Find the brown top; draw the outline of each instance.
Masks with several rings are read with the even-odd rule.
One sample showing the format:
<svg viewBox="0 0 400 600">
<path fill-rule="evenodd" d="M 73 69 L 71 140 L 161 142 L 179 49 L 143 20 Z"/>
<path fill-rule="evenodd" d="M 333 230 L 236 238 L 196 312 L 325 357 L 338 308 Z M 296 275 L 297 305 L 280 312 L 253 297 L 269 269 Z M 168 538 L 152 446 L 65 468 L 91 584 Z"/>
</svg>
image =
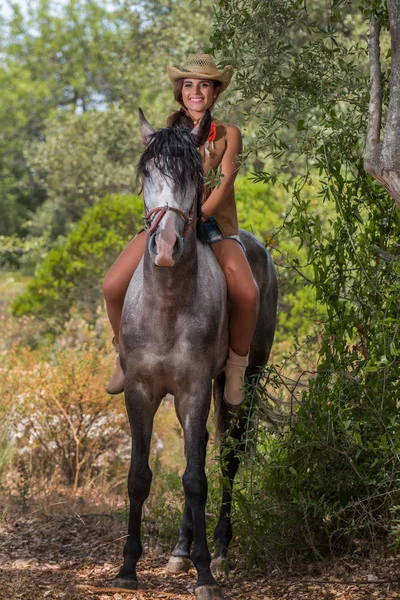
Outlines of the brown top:
<svg viewBox="0 0 400 600">
<path fill-rule="evenodd" d="M 216 136 L 214 142 L 214 148 L 210 148 L 210 155 L 207 155 L 204 145 L 200 149 L 206 178 L 211 180 L 215 177 L 217 181 L 219 179 L 218 168 L 220 165 L 226 149 L 226 132 L 228 124 L 213 119 L 216 126 Z M 215 210 L 212 216 L 214 217 L 221 231 L 225 237 L 238 234 L 238 224 L 234 189 L 232 185 L 232 191 L 225 197 L 223 201 Z M 209 186 L 205 185 L 203 199 L 203 203 L 207 200 L 215 186 Z"/>
</svg>

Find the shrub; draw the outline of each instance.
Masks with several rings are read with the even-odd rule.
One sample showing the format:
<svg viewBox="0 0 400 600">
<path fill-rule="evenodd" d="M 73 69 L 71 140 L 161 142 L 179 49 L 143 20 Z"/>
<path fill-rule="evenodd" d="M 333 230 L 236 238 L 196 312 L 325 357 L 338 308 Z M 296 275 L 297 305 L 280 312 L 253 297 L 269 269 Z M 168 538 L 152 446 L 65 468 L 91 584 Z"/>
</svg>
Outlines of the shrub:
<svg viewBox="0 0 400 600">
<path fill-rule="evenodd" d="M 7 471 L 12 457 L 12 446 L 8 434 L 8 422 L 3 422 L 0 428 L 0 482 Z"/>
<path fill-rule="evenodd" d="M 26 292 L 13 301 L 12 310 L 14 315 L 34 314 L 41 318 L 63 322 L 68 318 L 70 309 L 74 305 L 86 315 L 88 319 L 93 320 L 96 313 L 97 306 L 102 303 L 101 285 L 106 272 L 118 255 L 141 226 L 142 208 L 142 199 L 135 196 L 106 196 L 99 204 L 86 211 L 82 219 L 73 231 L 49 252 L 38 269 Z"/>
<path fill-rule="evenodd" d="M 29 234 L 35 236 L 44 236 L 53 241 L 60 235 L 64 236 L 68 234 L 70 225 L 78 222 L 82 217 L 85 209 L 96 204 L 107 194 L 129 194 L 135 183 L 136 164 L 141 150 L 139 129 L 137 123 L 137 113 L 121 106 L 109 105 L 106 110 L 89 109 L 79 115 L 66 111 L 61 111 L 46 123 L 45 140 L 33 141 L 25 152 L 25 158 L 37 185 L 45 191 L 46 199 L 32 216 L 28 228 Z"/>
<path fill-rule="evenodd" d="M 310 388 L 304 395 L 287 431 L 270 432 L 261 424 L 257 433 L 258 445 L 256 454 L 244 459 L 235 489 L 234 502 L 234 515 L 239 546 L 246 550 L 250 562 L 262 564 L 271 557 L 290 563 L 294 560 L 305 559 L 319 560 L 325 556 L 346 553 L 362 556 L 378 550 L 384 545 L 392 526 L 393 544 L 398 546 L 398 514 L 393 507 L 399 504 L 400 494 L 398 458 L 399 454 L 400 420 L 396 403 L 398 380 L 395 364 L 386 368 L 386 381 L 385 402 L 382 402 L 378 373 L 370 373 L 364 377 L 354 373 L 322 373 L 310 383 Z"/>
<path fill-rule="evenodd" d="M 282 222 L 282 215 L 284 208 L 288 203 L 288 196 L 283 186 L 253 182 L 251 179 L 239 175 L 235 183 L 235 192 L 239 222 L 240 227 L 249 231 L 256 235 L 260 240 L 268 243 Z"/>
<path fill-rule="evenodd" d="M 80 320 L 75 320 L 66 324 L 65 336 L 58 339 L 55 346 L 34 351 L 27 347 L 11 349 L 5 358 L 2 369 L 2 416 L 7 416 L 9 424 L 9 438 L 12 444 L 18 470 L 23 463 L 38 480 L 61 476 L 63 481 L 76 488 L 99 477 L 105 480 L 112 478 L 121 462 L 126 461 L 130 454 L 129 427 L 122 398 L 111 397 L 104 392 L 113 365 L 110 348 L 100 348 L 97 330 Z"/>
</svg>

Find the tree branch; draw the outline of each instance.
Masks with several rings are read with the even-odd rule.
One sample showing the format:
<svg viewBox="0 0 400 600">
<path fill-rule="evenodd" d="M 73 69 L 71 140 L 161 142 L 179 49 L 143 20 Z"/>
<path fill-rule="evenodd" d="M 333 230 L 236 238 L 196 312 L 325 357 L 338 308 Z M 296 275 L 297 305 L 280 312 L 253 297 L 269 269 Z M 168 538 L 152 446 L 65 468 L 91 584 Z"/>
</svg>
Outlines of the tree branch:
<svg viewBox="0 0 400 600">
<path fill-rule="evenodd" d="M 399 150 L 400 130 L 400 8 L 398 0 L 387 0 L 391 41 L 391 64 L 390 87 L 390 97 L 385 129 L 385 134 L 382 146 L 382 164 L 384 171 L 396 171 L 398 175 L 400 168 L 400 154 Z"/>
<path fill-rule="evenodd" d="M 371 16 L 370 25 L 369 53 L 370 73 L 370 92 L 369 113 L 366 139 L 365 160 L 374 164 L 379 161 L 380 147 L 381 115 L 382 117 L 382 96 L 381 75 L 380 52 L 380 26 L 375 16 Z"/>
<path fill-rule="evenodd" d="M 370 68 L 370 95 L 369 112 L 364 159 L 364 168 L 369 173 L 385 188 L 395 201 L 400 209 L 400 153 L 399 149 L 400 143 L 400 8 L 397 0 L 387 0 L 392 44 L 390 92 L 390 99 L 383 143 L 380 142 L 381 119 L 382 113 L 382 100 L 380 50 L 379 40 L 380 28 L 377 18 L 372 15 L 370 23 L 369 58 Z"/>
<path fill-rule="evenodd" d="M 373 246 L 375 255 L 377 256 L 386 262 L 392 262 L 399 261 L 400 257 L 389 253 L 383 250 L 377 246 Z"/>
</svg>

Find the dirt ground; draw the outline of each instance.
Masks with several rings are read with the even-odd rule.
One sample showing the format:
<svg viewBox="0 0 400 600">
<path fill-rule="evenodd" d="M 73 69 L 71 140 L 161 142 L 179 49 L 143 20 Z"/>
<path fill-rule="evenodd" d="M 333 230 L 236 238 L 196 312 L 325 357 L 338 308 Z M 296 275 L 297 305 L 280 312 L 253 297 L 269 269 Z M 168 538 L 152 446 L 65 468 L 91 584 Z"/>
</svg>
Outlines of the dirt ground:
<svg viewBox="0 0 400 600">
<path fill-rule="evenodd" d="M 144 554 L 138 566 L 140 585 L 138 590 L 133 592 L 108 588 L 108 584 L 116 573 L 121 561 L 123 542 L 127 527 L 113 516 L 105 514 L 89 514 L 76 510 L 67 514 L 45 514 L 39 509 L 22 516 L 6 515 L 0 523 L 0 600 L 87 600 L 167 600 L 171 599 L 188 600 L 194 597 L 195 574 L 193 569 L 187 575 L 169 576 L 164 572 L 168 557 L 167 549 L 159 544 L 152 546 L 145 540 Z M 283 572 L 278 566 L 249 571 L 239 567 L 233 550 L 233 568 L 227 581 L 222 584 L 225 599 L 297 600 L 380 600 L 400 597 L 400 556 L 393 556 L 365 562 L 348 557 L 328 564 L 308 565 L 296 571 Z"/>
</svg>

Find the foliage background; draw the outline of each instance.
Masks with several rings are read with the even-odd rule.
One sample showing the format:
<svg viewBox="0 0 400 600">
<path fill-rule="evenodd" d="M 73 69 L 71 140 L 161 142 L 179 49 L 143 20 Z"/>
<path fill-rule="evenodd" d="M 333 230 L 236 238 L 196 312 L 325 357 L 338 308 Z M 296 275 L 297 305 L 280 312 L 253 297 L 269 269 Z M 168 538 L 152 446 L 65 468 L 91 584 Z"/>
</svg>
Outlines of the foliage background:
<svg viewBox="0 0 400 600">
<path fill-rule="evenodd" d="M 2 421 L 7 425 L 0 433 L 0 473 L 13 498 L 24 506 L 46 484 L 71 486 L 76 491 L 96 486 L 124 494 L 129 444 L 123 407 L 102 394 L 111 370 L 110 333 L 101 298 L 101 276 L 141 225 L 141 201 L 135 194 L 135 166 L 140 150 L 135 117 L 139 104 L 156 128 L 174 107 L 164 65 L 182 63 L 187 53 L 204 48 L 214 53 L 220 64 L 233 64 L 236 74 L 235 84 L 219 105 L 218 115 L 239 125 L 245 134 L 246 152 L 236 190 L 241 226 L 253 231 L 271 251 L 280 277 L 279 323 L 271 364 L 255 386 L 249 386 L 249 398 L 261 395 L 265 404 L 287 402 L 287 425 L 268 427 L 262 410 L 249 434 L 249 447 L 257 446 L 243 461 L 235 494 L 234 510 L 236 541 L 250 562 L 307 559 L 345 552 L 362 555 L 390 544 L 398 548 L 399 464 L 399 215 L 387 195 L 364 172 L 361 160 L 368 104 L 367 19 L 373 9 L 385 23 L 384 3 L 313 0 L 202 2 L 163 0 L 118 3 L 95 0 L 66 1 L 57 13 L 46 0 L 38 0 L 27 7 L 15 3 L 1 20 L 0 86 L 3 94 L 0 106 L 0 256 L 2 296 Z M 169 401 L 162 405 L 152 444 L 153 465 L 158 477 L 148 522 L 152 533 L 171 542 L 180 504 L 179 475 L 182 469 L 182 438 Z M 218 465 L 210 458 L 210 528 L 218 511 Z M 388 94 L 389 66 L 383 61 L 384 94 Z M 383 37 L 383 56 L 389 57 L 388 35 Z"/>
</svg>

